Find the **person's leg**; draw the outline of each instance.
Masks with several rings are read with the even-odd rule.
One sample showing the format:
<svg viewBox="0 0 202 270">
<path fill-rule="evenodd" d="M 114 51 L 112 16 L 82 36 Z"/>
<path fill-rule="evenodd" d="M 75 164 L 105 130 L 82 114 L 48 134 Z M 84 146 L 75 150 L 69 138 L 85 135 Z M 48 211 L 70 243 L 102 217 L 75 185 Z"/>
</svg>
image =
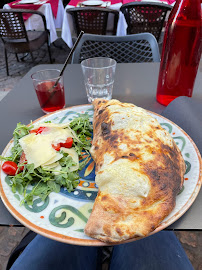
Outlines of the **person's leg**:
<svg viewBox="0 0 202 270">
<path fill-rule="evenodd" d="M 140 240 L 125 244 L 114 246 L 113 252 L 110 265 L 110 270 L 124 270 L 128 269 L 133 270 L 182 270 L 194 270 L 185 252 L 180 243 L 173 232 L 162 231 L 149 237 Z"/>
<path fill-rule="evenodd" d="M 64 270 L 96 270 L 96 268 L 98 257 L 98 248 L 92 247 L 76 246 L 58 242 L 44 237 L 39 235 L 37 235 L 30 243 L 14 263 L 10 270 L 51 270 Z"/>
</svg>

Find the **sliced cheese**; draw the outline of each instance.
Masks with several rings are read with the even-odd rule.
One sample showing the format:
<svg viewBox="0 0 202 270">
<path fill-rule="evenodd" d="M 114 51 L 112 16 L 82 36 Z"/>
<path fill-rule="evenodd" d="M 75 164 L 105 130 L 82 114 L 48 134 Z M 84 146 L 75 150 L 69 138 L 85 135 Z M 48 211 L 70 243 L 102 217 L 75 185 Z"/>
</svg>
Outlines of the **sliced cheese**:
<svg viewBox="0 0 202 270">
<path fill-rule="evenodd" d="M 78 170 L 79 166 L 79 159 L 78 154 L 74 148 L 67 148 L 61 147 L 60 151 L 61 150 L 66 153 L 67 153 L 71 156 L 73 160 L 76 164 L 76 165 L 71 167 L 70 170 L 71 172 L 74 171 Z"/>
<path fill-rule="evenodd" d="M 70 137 L 75 138 L 78 142 L 82 143 L 79 139 L 77 135 L 74 130 L 73 130 L 69 127 L 69 123 L 60 124 L 52 123 L 39 123 L 35 125 L 33 129 L 35 129 L 41 127 L 49 127 L 51 129 L 55 128 L 56 129 L 65 129 L 66 133 L 67 131 L 69 135 L 68 137 Z M 45 133 L 48 131 L 43 132 Z"/>
<path fill-rule="evenodd" d="M 34 130 L 35 129 L 39 127 L 43 127 L 58 128 L 63 128 L 63 129 L 67 127 L 69 127 L 69 123 L 58 124 L 56 123 L 38 123 L 34 126 Z"/>
<path fill-rule="evenodd" d="M 43 168 L 49 170 L 50 170 L 56 175 L 60 174 L 61 168 L 62 168 L 60 164 L 58 163 L 60 162 L 56 162 L 48 165 L 42 165 Z"/>
<path fill-rule="evenodd" d="M 20 144 L 25 154 L 28 164 L 34 163 L 34 168 L 35 168 L 45 163 L 52 158 L 56 156 L 56 151 L 52 148 L 51 143 L 51 138 L 50 134 L 44 139 L 45 136 L 37 135 L 33 134 L 29 134 L 29 135 L 22 137 L 19 141 Z"/>
<path fill-rule="evenodd" d="M 47 166 L 57 162 L 59 160 L 64 156 L 62 154 L 57 152 L 56 154 L 57 155 L 51 158 L 51 159 L 46 162 L 41 165 L 43 166 Z"/>
<path fill-rule="evenodd" d="M 55 162 L 47 165 L 43 165 L 41 166 L 45 169 L 51 169 L 56 168 L 59 164 L 59 162 Z"/>
<path fill-rule="evenodd" d="M 20 139 L 19 142 L 26 156 L 28 163 L 29 164 L 33 163 L 35 168 L 42 165 L 47 165 L 55 162 L 61 158 L 62 157 L 54 148 L 53 150 L 52 144 L 56 145 L 57 144 L 61 142 L 65 142 L 68 137 L 72 137 L 71 132 L 69 129 L 64 129 L 60 127 L 51 127 L 50 130 L 40 134 L 36 134 L 32 133 L 25 136 Z"/>
</svg>

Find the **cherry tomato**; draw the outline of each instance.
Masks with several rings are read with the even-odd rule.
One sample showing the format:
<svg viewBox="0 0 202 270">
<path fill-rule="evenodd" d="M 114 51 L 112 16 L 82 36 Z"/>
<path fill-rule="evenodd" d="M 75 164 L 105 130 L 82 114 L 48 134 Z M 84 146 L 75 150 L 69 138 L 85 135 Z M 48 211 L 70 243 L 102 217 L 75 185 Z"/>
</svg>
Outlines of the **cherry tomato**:
<svg viewBox="0 0 202 270">
<path fill-rule="evenodd" d="M 73 143 L 73 139 L 70 137 L 66 139 L 65 143 L 60 143 L 61 147 L 70 148 L 72 147 Z"/>
<path fill-rule="evenodd" d="M 24 170 L 24 166 L 20 166 L 20 164 L 27 164 L 27 160 L 24 152 L 22 152 L 18 166 L 20 171 L 23 171 Z"/>
<path fill-rule="evenodd" d="M 61 143 L 55 144 L 57 145 L 52 144 L 52 147 L 57 151 L 59 151 L 61 147 L 70 148 L 71 148 L 73 143 L 73 139 L 70 137 L 66 139 L 65 143 Z"/>
<path fill-rule="evenodd" d="M 5 161 L 2 166 L 2 170 L 8 175 L 14 176 L 16 173 L 18 169 L 18 167 L 16 163 L 12 161 Z"/>
<path fill-rule="evenodd" d="M 30 133 L 35 133 L 37 134 L 35 135 L 40 134 L 45 131 L 48 131 L 50 129 L 47 127 L 39 127 L 38 129 L 34 129 L 30 130 Z"/>
<path fill-rule="evenodd" d="M 52 146 L 56 151 L 59 151 L 61 147 L 60 144 L 61 143 L 59 143 L 55 145 L 53 143 Z"/>
</svg>

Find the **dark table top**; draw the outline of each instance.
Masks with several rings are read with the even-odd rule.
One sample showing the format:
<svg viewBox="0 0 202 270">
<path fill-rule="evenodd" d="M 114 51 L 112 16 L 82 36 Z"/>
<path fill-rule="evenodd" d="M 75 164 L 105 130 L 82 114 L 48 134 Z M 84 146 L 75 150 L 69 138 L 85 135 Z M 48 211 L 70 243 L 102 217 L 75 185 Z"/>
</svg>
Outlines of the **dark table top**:
<svg viewBox="0 0 202 270">
<path fill-rule="evenodd" d="M 156 100 L 156 89 L 158 77 L 159 63 L 142 63 L 134 64 L 117 64 L 113 94 L 113 98 L 118 99 L 123 102 L 129 102 L 160 114 L 165 107 L 159 104 Z M 56 68 L 61 69 L 62 65 L 39 65 L 31 69 L 20 81 L 14 88 L 0 103 L 0 123 L 1 127 L 0 148 L 1 153 L 9 141 L 12 137 L 13 130 L 18 122 L 22 122 L 24 125 L 30 123 L 30 120 L 34 120 L 44 115 L 40 108 L 31 80 L 30 75 L 36 71 L 49 68 Z M 88 103 L 85 90 L 81 68 L 79 64 L 68 65 L 64 74 L 64 80 L 66 100 L 66 107 Z M 202 192 L 200 192 L 194 203 L 186 213 L 177 221 L 171 225 L 168 229 L 185 230 L 202 230 Z M 10 215 L 0 199 L 0 225 L 20 225 L 20 223 Z M 198 100 L 202 100 L 202 92 L 200 88 L 202 84 L 202 68 L 199 67 L 192 98 Z"/>
</svg>

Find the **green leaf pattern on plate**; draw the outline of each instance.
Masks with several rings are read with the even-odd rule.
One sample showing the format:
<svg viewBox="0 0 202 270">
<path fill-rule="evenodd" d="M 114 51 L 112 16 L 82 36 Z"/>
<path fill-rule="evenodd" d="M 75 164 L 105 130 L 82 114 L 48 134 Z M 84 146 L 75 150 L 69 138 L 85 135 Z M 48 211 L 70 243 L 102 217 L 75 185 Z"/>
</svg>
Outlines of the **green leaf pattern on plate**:
<svg viewBox="0 0 202 270">
<path fill-rule="evenodd" d="M 42 211 L 48 206 L 49 202 L 49 197 L 46 197 L 46 198 L 43 202 L 41 198 L 37 198 L 33 200 L 33 205 L 29 205 L 25 202 L 24 204 L 25 208 L 31 212 L 38 213 Z"/>
<path fill-rule="evenodd" d="M 75 216 L 76 216 L 80 219 L 86 223 L 88 219 L 87 217 L 83 215 L 83 213 L 74 207 L 70 205 L 62 205 L 57 207 L 52 210 L 49 216 L 49 220 L 51 224 L 57 227 L 66 228 L 70 227 L 71 226 L 75 223 Z M 68 215 L 68 214 L 70 214 L 69 218 Z"/>
<path fill-rule="evenodd" d="M 180 136 L 177 136 L 173 137 L 174 140 L 181 152 L 183 153 L 183 151 L 186 145 L 186 141 L 184 137 Z M 189 153 L 185 153 L 184 156 L 184 160 L 186 165 L 186 169 L 185 176 L 191 169 L 191 163 L 187 160 L 185 160 L 185 156 L 186 158 L 190 158 L 190 154 Z M 171 134 L 172 137 L 172 131 L 173 129 L 171 124 L 167 123 L 160 123 L 161 126 Z M 182 191 L 181 192 L 182 194 Z"/>
<path fill-rule="evenodd" d="M 7 182 L 6 186 L 8 187 L 7 194 L 15 207 L 23 216 L 28 217 L 29 221 L 39 226 L 40 227 L 54 232 L 81 239 L 85 239 L 89 238 L 84 233 L 85 225 L 92 210 L 93 205 L 93 201 L 88 200 L 88 201 L 80 200 L 76 197 L 77 195 L 69 197 L 61 193 L 50 194 L 44 202 L 39 198 L 35 198 L 34 201 L 33 206 L 25 205 L 19 207 L 19 199 L 16 191 L 14 198 L 12 191 L 10 191 L 9 182 L 6 176 L 4 182 Z M 195 173 L 198 169 L 197 165 L 193 161 L 193 157 L 198 163 L 196 152 L 194 152 L 194 146 L 190 147 L 189 139 L 184 136 L 182 132 L 168 121 L 160 116 L 151 113 L 161 124 L 162 127 L 170 133 L 180 149 L 185 160 L 186 166 L 186 172 L 187 176 L 190 180 L 185 182 L 185 189 L 182 188 L 183 196 L 179 195 L 177 200 L 180 202 L 179 207 L 177 201 L 176 207 L 178 212 L 184 204 L 185 205 L 189 197 L 189 193 L 192 188 L 196 183 L 198 178 Z M 85 115 L 89 116 L 91 121 L 93 116 L 93 108 L 90 106 L 83 106 L 72 108 L 57 112 L 53 115 L 47 115 L 45 119 L 43 118 L 38 122 L 53 121 L 56 123 L 64 123 L 78 117 Z M 92 180 L 88 181 L 82 176 L 81 180 L 88 183 L 79 186 L 79 190 L 90 193 L 94 192 L 95 189 L 89 183 L 94 181 Z M 183 197 L 187 198 L 183 201 Z M 29 215 L 31 211 L 33 214 Z"/>
</svg>

